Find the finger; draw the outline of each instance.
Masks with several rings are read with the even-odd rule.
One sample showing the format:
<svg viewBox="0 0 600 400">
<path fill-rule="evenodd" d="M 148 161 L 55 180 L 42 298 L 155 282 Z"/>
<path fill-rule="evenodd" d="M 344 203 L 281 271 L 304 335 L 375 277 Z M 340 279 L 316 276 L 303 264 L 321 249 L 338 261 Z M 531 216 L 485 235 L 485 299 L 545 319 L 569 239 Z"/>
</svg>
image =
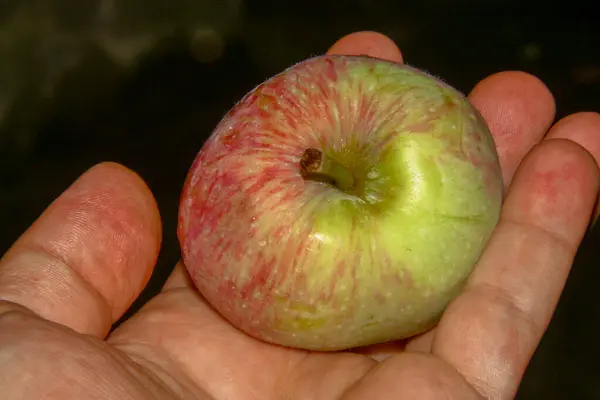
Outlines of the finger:
<svg viewBox="0 0 600 400">
<path fill-rule="evenodd" d="M 428 354 L 418 353 L 403 353 L 387 359 L 379 364 L 347 390 L 341 400 L 355 400 L 372 399 L 385 400 L 389 399 L 398 400 L 432 400 L 445 399 L 480 400 L 481 396 L 464 379 L 461 375 L 449 365 L 441 360 Z"/>
<path fill-rule="evenodd" d="M 469 100 L 480 112 L 486 121 L 493 135 L 501 162 L 505 187 L 509 187 L 512 178 L 523 157 L 545 136 L 555 117 L 555 104 L 553 96 L 546 86 L 534 76 L 521 72 L 502 72 L 490 76 L 483 80 L 475 86 L 469 95 Z"/>
<path fill-rule="evenodd" d="M 560 120 L 552 129 L 548 136 L 550 138 L 562 138 L 571 140 L 579 144 L 587 150 L 595 158 L 596 163 L 600 164 L 600 114 L 593 112 L 580 112 L 566 117 Z M 592 226 L 595 224 L 600 214 L 600 204 L 597 204 L 592 220 Z"/>
<path fill-rule="evenodd" d="M 563 118 L 557 122 L 547 136 L 550 140 L 551 138 L 560 139 L 568 139 L 577 143 L 586 149 L 594 158 L 599 165 L 600 163 L 600 114 L 593 112 L 580 112 Z"/>
<path fill-rule="evenodd" d="M 16 303 L 29 309 L 46 319 L 63 324 L 79 332 L 103 337 L 137 296 L 148 280 L 157 257 L 161 234 L 160 220 L 155 202 L 149 190 L 139 177 L 124 167 L 110 163 L 95 166 L 84 174 L 53 203 L 15 244 L 0 261 L 0 300 Z"/>
<path fill-rule="evenodd" d="M 526 157 L 507 196 L 500 222 L 486 250 L 463 292 L 449 307 L 438 326 L 431 351 L 450 363 L 487 398 L 495 399 L 513 398 L 524 371 L 551 317 L 567 277 L 575 253 L 584 233 L 598 192 L 599 182 L 598 168 L 592 157 L 580 146 L 569 140 L 545 140 Z"/>
<path fill-rule="evenodd" d="M 403 62 L 402 54 L 396 44 L 388 37 L 380 33 L 368 31 L 363 31 L 350 34 L 340 39 L 328 50 L 328 54 L 355 55 L 366 55 L 377 58 L 398 62 Z"/>
<path fill-rule="evenodd" d="M 595 159 L 596 163 L 600 164 L 600 114 L 592 112 L 582 112 L 565 117 L 555 124 L 544 139 L 568 139 L 579 144 L 589 152 Z M 406 346 L 406 350 L 413 351 L 421 351 L 428 352 L 435 334 L 435 329 L 411 340 Z M 592 224 L 594 224 L 600 214 L 600 207 L 596 205 L 596 209 L 592 218 Z"/>
</svg>

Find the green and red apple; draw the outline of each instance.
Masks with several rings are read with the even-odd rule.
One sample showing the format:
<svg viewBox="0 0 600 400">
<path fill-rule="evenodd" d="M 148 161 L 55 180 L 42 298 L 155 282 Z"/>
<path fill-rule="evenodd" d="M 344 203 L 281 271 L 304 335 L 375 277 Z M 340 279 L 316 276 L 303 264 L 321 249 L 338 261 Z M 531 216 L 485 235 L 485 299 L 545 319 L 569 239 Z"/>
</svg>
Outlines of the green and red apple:
<svg viewBox="0 0 600 400">
<path fill-rule="evenodd" d="M 280 73 L 252 90 L 222 119 L 197 156 L 188 175 L 181 198 L 178 232 L 184 261 L 199 292 L 231 324 L 257 339 L 285 346 L 324 351 L 338 350 L 406 338 L 431 328 L 466 281 L 498 221 L 503 195 L 501 172 L 494 142 L 485 121 L 463 95 L 443 82 L 423 72 L 404 65 L 363 56 L 326 55 L 306 60 Z"/>
</svg>

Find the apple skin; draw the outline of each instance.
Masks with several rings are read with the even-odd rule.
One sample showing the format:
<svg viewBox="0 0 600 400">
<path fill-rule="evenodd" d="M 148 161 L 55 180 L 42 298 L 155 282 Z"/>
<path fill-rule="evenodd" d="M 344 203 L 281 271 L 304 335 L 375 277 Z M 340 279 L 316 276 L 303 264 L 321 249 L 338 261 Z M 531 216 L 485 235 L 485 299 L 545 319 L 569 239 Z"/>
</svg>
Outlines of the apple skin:
<svg viewBox="0 0 600 400">
<path fill-rule="evenodd" d="M 479 258 L 499 218 L 503 192 L 501 172 L 494 142 L 485 121 L 461 93 L 426 73 L 404 65 L 364 56 L 327 55 L 304 60 L 270 79 L 251 91 L 222 119 L 197 156 L 187 177 L 181 197 L 178 232 L 184 262 L 199 292 L 233 326 L 262 341 L 302 349 L 332 351 L 397 340 L 418 334 L 434 326 L 451 300 L 459 293 Z M 309 148 L 318 149 L 355 176 L 361 190 L 350 194 L 331 184 L 303 178 L 299 166 L 303 152 Z"/>
</svg>

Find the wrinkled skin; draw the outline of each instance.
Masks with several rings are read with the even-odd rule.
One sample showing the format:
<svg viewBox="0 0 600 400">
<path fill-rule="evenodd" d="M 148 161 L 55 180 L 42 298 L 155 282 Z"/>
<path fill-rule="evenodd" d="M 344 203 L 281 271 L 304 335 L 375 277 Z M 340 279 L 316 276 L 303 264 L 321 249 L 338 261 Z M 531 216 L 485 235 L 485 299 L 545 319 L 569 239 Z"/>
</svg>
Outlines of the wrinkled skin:
<svg viewBox="0 0 600 400">
<path fill-rule="evenodd" d="M 156 260 L 161 236 L 159 215 L 150 191 L 133 172 L 114 164 L 100 164 L 83 175 L 54 202 L 0 261 L 0 388 L 3 399 L 236 399 L 483 399 L 512 399 L 525 369 L 549 321 L 564 284 L 576 250 L 588 226 L 599 190 L 600 116 L 589 112 L 572 115 L 553 125 L 554 101 L 546 87 L 533 77 L 520 72 L 503 72 L 484 79 L 468 96 L 487 121 L 496 140 L 507 190 L 500 222 L 463 293 L 450 306 L 435 329 L 408 342 L 361 351 L 326 354 L 286 349 L 253 340 L 230 326 L 210 308 L 191 285 L 182 265 L 178 266 L 159 295 L 123 325 L 109 334 L 111 324 L 118 319 L 145 285 Z M 400 60 L 400 51 L 386 38 L 373 33 L 361 33 L 342 38 L 330 52 L 370 55 Z"/>
</svg>

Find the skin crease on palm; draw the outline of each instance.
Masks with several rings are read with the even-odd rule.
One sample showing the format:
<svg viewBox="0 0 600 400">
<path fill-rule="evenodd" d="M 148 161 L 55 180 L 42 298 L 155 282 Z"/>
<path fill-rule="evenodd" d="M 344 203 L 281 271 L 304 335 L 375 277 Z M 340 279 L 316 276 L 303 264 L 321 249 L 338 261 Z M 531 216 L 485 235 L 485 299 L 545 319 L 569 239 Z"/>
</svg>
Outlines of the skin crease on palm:
<svg viewBox="0 0 600 400">
<path fill-rule="evenodd" d="M 578 113 L 553 124 L 555 108 L 552 95 L 538 79 L 521 72 L 501 72 L 482 80 L 468 96 L 487 121 L 498 145 L 507 192 L 500 223 L 462 294 L 452 303 L 435 329 L 407 342 L 337 353 L 316 353 L 287 349 L 256 341 L 231 327 L 205 303 L 190 283 L 183 266 L 179 264 L 159 295 L 112 333 L 111 324 L 121 316 L 147 283 L 157 258 L 162 236 L 159 212 L 150 191 L 139 177 L 122 166 L 105 162 L 90 169 L 71 186 L 39 218 L 0 261 L 0 389 L 3 399 L 262 399 L 512 399 L 526 367 L 552 315 L 579 244 L 588 226 L 599 191 L 600 114 Z M 401 53 L 389 39 L 371 31 L 346 35 L 331 48 L 330 53 L 367 55 L 401 61 Z"/>
</svg>

